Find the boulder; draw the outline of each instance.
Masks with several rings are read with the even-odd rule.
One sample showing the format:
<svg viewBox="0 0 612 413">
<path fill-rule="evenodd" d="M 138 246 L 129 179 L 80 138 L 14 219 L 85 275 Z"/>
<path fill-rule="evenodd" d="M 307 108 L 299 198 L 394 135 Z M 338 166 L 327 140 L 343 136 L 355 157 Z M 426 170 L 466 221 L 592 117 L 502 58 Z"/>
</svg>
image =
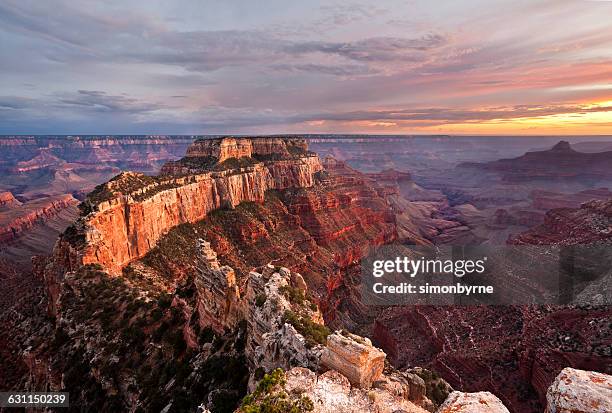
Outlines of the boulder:
<svg viewBox="0 0 612 413">
<path fill-rule="evenodd" d="M 579 370 L 567 367 L 563 369 L 549 388 L 546 396 L 547 404 L 546 413 L 597 413 L 612 412 L 612 376 L 606 374 L 589 371 Z"/>
<path fill-rule="evenodd" d="M 373 346 L 368 338 L 361 337 L 344 331 L 338 331 L 328 336 L 326 348 L 323 351 L 321 358 L 321 364 L 325 367 L 335 370 L 346 376 L 351 383 L 356 386 L 362 388 L 367 388 L 371 387 L 372 383 L 380 378 L 383 372 L 386 355 L 383 351 Z"/>
<path fill-rule="evenodd" d="M 437 413 L 509 413 L 508 409 L 503 404 L 496 396 L 489 392 L 466 393 L 457 391 L 453 391 L 448 397 L 438 410 Z"/>
<path fill-rule="evenodd" d="M 284 389 L 289 396 L 298 394 L 309 399 L 313 402 L 313 413 L 325 413 L 329 412 L 340 413 L 353 413 L 357 412 L 378 413 L 392 413 L 396 412 L 413 413 L 428 413 L 423 408 L 388 390 L 375 388 L 371 390 L 353 387 L 350 382 L 345 376 L 334 370 L 330 370 L 318 376 L 317 374 L 308 369 L 296 367 L 286 372 L 286 382 Z"/>
</svg>

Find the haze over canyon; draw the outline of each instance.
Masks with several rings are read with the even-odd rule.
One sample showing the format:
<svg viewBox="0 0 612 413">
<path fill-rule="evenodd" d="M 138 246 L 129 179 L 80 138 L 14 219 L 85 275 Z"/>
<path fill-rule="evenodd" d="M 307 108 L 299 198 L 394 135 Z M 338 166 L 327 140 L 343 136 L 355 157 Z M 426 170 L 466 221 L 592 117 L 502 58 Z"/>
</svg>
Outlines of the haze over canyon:
<svg viewBox="0 0 612 413">
<path fill-rule="evenodd" d="M 612 139 L 415 136 L 309 135 L 299 136 L 223 137 L 179 136 L 10 136 L 0 138 L 3 177 L 0 189 L 0 255 L 3 286 L 0 322 L 12 335 L 3 337 L 0 361 L 2 389 L 70 391 L 71 404 L 79 409 L 146 411 L 254 411 L 270 404 L 284 411 L 450 411 L 487 402 L 494 412 L 605 411 L 609 405 L 611 362 L 610 301 L 612 217 Z M 553 272 L 563 270 L 572 281 L 571 292 L 556 305 L 369 306 L 362 296 L 361 259 L 382 247 L 406 251 L 415 246 L 479 247 L 494 252 L 502 246 L 518 247 L 526 265 Z M 502 260 L 491 276 L 495 282 L 511 283 L 515 294 L 534 295 L 538 286 L 521 276 L 521 263 Z M 599 410 L 579 410 L 583 400 L 600 405 Z M 560 262 L 550 254 L 557 247 L 565 256 Z"/>
</svg>

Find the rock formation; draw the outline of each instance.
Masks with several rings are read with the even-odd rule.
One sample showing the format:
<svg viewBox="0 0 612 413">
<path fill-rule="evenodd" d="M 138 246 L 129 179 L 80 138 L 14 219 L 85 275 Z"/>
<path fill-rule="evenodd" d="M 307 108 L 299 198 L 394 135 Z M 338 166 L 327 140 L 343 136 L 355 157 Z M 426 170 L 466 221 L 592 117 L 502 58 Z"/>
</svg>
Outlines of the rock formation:
<svg viewBox="0 0 612 413">
<path fill-rule="evenodd" d="M 612 411 L 612 376 L 605 374 L 588 371 L 577 370 L 572 368 L 565 368 L 559 374 L 548 390 L 546 396 L 547 402 L 546 413 L 604 413 Z"/>
<path fill-rule="evenodd" d="M 510 239 L 508 243 L 519 245 L 529 244 L 534 245 L 567 245 L 586 244 L 612 238 L 612 200 L 604 201 L 590 201 L 583 204 L 578 209 L 567 208 L 555 209 L 547 212 L 544 223 Z"/>
<path fill-rule="evenodd" d="M 370 247 L 389 242 L 397 237 L 393 216 L 387 205 L 363 175 L 341 163 L 329 164 L 324 171 L 316 155 L 304 151 L 302 142 L 290 145 L 280 138 L 279 145 L 286 147 L 281 155 L 235 162 L 230 157 L 221 164 L 198 164 L 198 173 L 190 175 L 151 177 L 133 173 L 124 173 L 94 191 L 83 204 L 84 216 L 63 236 L 47 273 L 47 285 L 52 286 L 60 282 L 62 274 L 89 263 L 101 265 L 115 275 L 128 264 L 150 252 L 171 229 L 182 223 L 197 223 L 212 245 L 223 244 L 217 252 L 232 263 L 232 267 L 246 276 L 251 268 L 263 265 L 273 259 L 285 262 L 294 270 L 309 276 L 304 278 L 318 296 L 332 294 L 343 284 L 338 272 L 354 265 Z M 336 298 L 331 304 L 321 303 L 325 311 L 335 311 Z M 266 139 L 260 153 L 273 145 Z M 201 220 L 214 210 L 213 219 Z"/>
<path fill-rule="evenodd" d="M 195 142 L 187 149 L 186 158 L 190 159 L 197 158 L 214 158 L 220 163 L 230 158 L 257 157 L 264 159 L 267 157 L 276 159 L 289 158 L 297 154 L 305 154 L 308 148 L 306 142 L 302 139 L 293 138 L 265 137 L 255 138 L 228 137 L 220 140 L 216 139 L 202 139 Z"/>
<path fill-rule="evenodd" d="M 26 161 L 20 161 L 12 168 L 11 172 L 18 173 L 22 173 L 47 168 L 54 166 L 56 167 L 60 165 L 65 162 L 53 154 L 50 149 L 46 148 L 41 148 L 36 156 Z"/>
<path fill-rule="evenodd" d="M 17 206 L 21 205 L 21 202 L 14 198 L 13 194 L 8 191 L 4 191 L 6 192 L 0 192 L 0 211 L 4 208 L 16 207 Z"/>
<path fill-rule="evenodd" d="M 104 165 L 143 171 L 155 172 L 160 163 L 180 158 L 194 138 L 189 136 L 2 136 L 0 140 L 0 167 L 9 170 L 24 172 L 64 162 L 75 163 L 82 165 Z"/>
<path fill-rule="evenodd" d="M 437 411 L 437 413 L 509 413 L 508 409 L 503 404 L 496 396 L 488 392 L 466 393 L 457 391 L 450 394 L 446 401 L 444 403 Z"/>
<path fill-rule="evenodd" d="M 576 193 L 559 193 L 550 191 L 536 190 L 532 191 L 529 195 L 530 200 L 531 198 L 533 208 L 546 211 L 553 209 L 564 208 L 579 208 L 581 204 L 589 201 L 596 200 L 604 201 L 612 198 L 612 192 L 607 188 L 598 188 L 581 191 Z"/>
<path fill-rule="evenodd" d="M 82 225 L 85 229 L 85 247 L 79 254 L 81 264 L 98 263 L 113 273 L 118 273 L 128 263 L 145 255 L 168 230 L 182 223 L 193 222 L 203 219 L 212 210 L 227 207 L 232 208 L 244 201 L 263 202 L 266 191 L 273 189 L 284 189 L 292 187 L 308 187 L 314 185 L 314 174 L 322 169 L 317 156 L 306 153 L 291 159 L 267 164 L 253 160 L 246 166 L 226 164 L 218 171 L 199 170 L 199 174 L 180 177 L 170 176 L 155 178 L 133 173 L 124 173 L 94 191 L 85 202 L 89 213 L 82 218 Z M 229 156 L 232 145 L 224 146 L 223 156 Z M 218 139 L 214 142 L 220 147 L 227 139 Z M 203 143 L 195 143 L 199 148 Z M 217 160 L 214 165 L 222 165 Z M 232 157 L 225 160 L 237 159 Z"/>
<path fill-rule="evenodd" d="M 321 361 L 322 365 L 326 367 L 337 371 L 345 376 L 352 384 L 361 388 L 369 388 L 373 382 L 379 379 L 383 371 L 386 356 L 384 352 L 372 346 L 370 339 L 357 336 L 347 332 L 339 331 L 328 336 L 326 347 L 322 354 Z"/>
<path fill-rule="evenodd" d="M 285 407 L 312 401 L 314 411 L 325 412 L 335 408 L 348 412 L 358 410 L 377 412 L 393 412 L 400 408 L 407 412 L 425 412 L 423 405 L 431 411 L 434 405 L 425 395 L 425 382 L 415 374 L 403 373 L 384 366 L 385 354 L 371 345 L 369 339 L 346 332 L 329 334 L 315 305 L 303 296 L 305 291 L 291 286 L 292 280 L 294 284 L 300 284 L 300 276 L 285 268 L 267 265 L 248 275 L 246 293 L 242 300 L 243 315 L 247 321 L 247 341 L 245 350 L 251 374 L 249 388 L 255 392 L 243 402 L 243 408 L 250 403 L 261 402 L 261 398 Z M 207 270 L 199 274 L 201 278 L 215 279 L 234 272 L 230 267 L 219 267 L 216 255 L 205 241 L 198 241 L 202 251 L 200 261 L 205 261 Z M 213 309 L 226 302 L 222 289 L 211 295 L 209 282 L 204 283 L 196 281 L 198 303 L 205 297 L 209 298 L 207 304 Z M 276 387 L 269 387 L 263 392 L 261 387 L 265 382 L 268 387 L 273 376 Z M 208 312 L 201 321 L 205 327 L 209 321 Z M 257 385 L 264 372 L 273 372 Z M 282 394 L 286 394 L 283 403 L 275 399 Z M 330 369 L 321 375 L 315 373 L 321 369 Z M 233 290 L 230 295 L 235 298 Z"/>
<path fill-rule="evenodd" d="M 502 159 L 487 163 L 465 163 L 459 166 L 466 168 L 474 168 L 485 171 L 490 171 L 500 174 L 506 182 L 521 182 L 542 179 L 557 181 L 575 181 L 590 182 L 604 180 L 609 180 L 612 176 L 612 162 L 612 152 L 585 153 L 574 150 L 567 141 L 560 141 L 549 150 L 528 152 L 518 158 Z"/>
<path fill-rule="evenodd" d="M 300 406 L 304 406 L 302 411 L 311 411 L 317 413 L 335 412 L 342 413 L 364 412 L 371 413 L 392 413 L 400 411 L 407 413 L 427 413 L 428 411 L 402 397 L 402 391 L 401 387 L 394 387 L 392 391 L 387 386 L 393 385 L 385 381 L 378 382 L 379 386 L 368 390 L 352 386 L 348 379 L 337 371 L 331 370 L 319 375 L 308 369 L 297 367 L 282 375 L 282 380 L 262 394 L 250 401 L 249 405 L 256 405 L 266 400 L 274 400 L 278 398 L 288 400 L 287 404 Z M 236 412 L 242 412 L 247 410 L 240 409 Z"/>
<path fill-rule="evenodd" d="M 271 371 L 277 368 L 289 369 L 295 366 L 307 367 L 314 370 L 318 369 L 321 347 L 328 332 L 324 326 L 322 317 L 316 306 L 304 297 L 305 291 L 290 288 L 291 273 L 287 268 L 280 268 L 277 272 L 273 266 L 265 266 L 261 273 L 251 272 L 249 276 L 246 296 L 248 308 L 245 318 L 248 324 L 249 335 L 247 339 L 246 352 L 251 362 L 251 371 Z"/>
<path fill-rule="evenodd" d="M 70 208 L 75 209 L 78 202 L 75 198 L 70 195 L 65 195 L 52 197 L 42 198 L 34 202 L 30 202 L 23 206 L 9 193 L 3 193 L 3 205 L 0 205 L 0 243 L 11 241 L 20 236 L 21 234 L 39 223 L 43 223 L 64 210 Z"/>
<path fill-rule="evenodd" d="M 218 261 L 216 252 L 210 247 L 210 243 L 199 238 L 196 245 L 197 251 L 197 274 L 194 281 L 197 294 L 197 305 L 200 327 L 210 326 L 216 331 L 222 334 L 225 328 L 234 328 L 244 316 L 244 310 L 242 306 L 240 292 L 238 287 L 234 270 L 228 266 L 221 266 Z"/>
</svg>

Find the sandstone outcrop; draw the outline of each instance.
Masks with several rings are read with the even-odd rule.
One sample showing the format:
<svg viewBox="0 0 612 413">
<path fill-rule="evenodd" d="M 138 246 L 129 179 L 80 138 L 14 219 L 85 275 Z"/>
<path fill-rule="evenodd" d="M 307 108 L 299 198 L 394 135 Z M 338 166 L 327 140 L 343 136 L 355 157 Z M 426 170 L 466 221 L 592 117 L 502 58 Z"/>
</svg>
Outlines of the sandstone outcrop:
<svg viewBox="0 0 612 413">
<path fill-rule="evenodd" d="M 529 244 L 534 245 L 567 245 L 586 244 L 612 238 L 612 200 L 595 200 L 584 203 L 578 208 L 563 208 L 551 210 L 546 214 L 544 223 L 514 237 L 510 238 L 509 243 L 519 245 Z"/>
<path fill-rule="evenodd" d="M 0 192 L 0 210 L 1 212 L 3 208 L 7 208 L 14 207 L 21 205 L 21 203 L 16 199 L 14 197 L 12 193 L 8 191 L 4 191 L 6 192 Z"/>
<path fill-rule="evenodd" d="M 562 370 L 548 390 L 546 395 L 547 403 L 546 413 L 604 413 L 612 411 L 612 376 L 596 372 L 579 370 L 568 367 Z"/>
<path fill-rule="evenodd" d="M 263 202 L 266 191 L 273 189 L 284 189 L 292 187 L 311 187 L 314 183 L 314 174 L 323 169 L 316 156 L 307 153 L 292 160 L 271 161 L 268 165 L 261 162 L 250 163 L 246 166 L 228 165 L 217 171 L 199 171 L 199 174 L 179 177 L 169 176 L 154 178 L 134 173 L 124 173 L 95 190 L 85 203 L 89 213 L 81 219 L 84 227 L 85 245 L 80 255 L 82 264 L 98 263 L 113 273 L 118 273 L 128 263 L 145 255 L 168 230 L 182 223 L 193 222 L 203 219 L 212 210 L 225 207 L 232 208 L 244 201 Z M 226 139 L 212 140 L 221 146 Z M 224 154 L 230 153 L 226 147 Z"/>
<path fill-rule="evenodd" d="M 456 391 L 451 393 L 445 402 L 437 411 L 437 413 L 509 413 L 508 409 L 503 404 L 496 396 L 489 392 L 467 393 Z"/>
<path fill-rule="evenodd" d="M 335 412 L 344 413 L 364 412 L 371 413 L 392 413 L 396 412 L 415 413 L 426 413 L 426 410 L 403 397 L 402 390 L 383 379 L 374 387 L 370 389 L 364 389 L 352 386 L 349 380 L 337 371 L 330 370 L 320 375 L 306 368 L 296 367 L 283 374 L 281 380 L 265 393 L 257 395 L 250 403 L 256 405 L 262 401 L 276 399 L 287 400 L 288 404 L 295 405 L 310 406 L 304 410 L 319 413 Z M 238 412 L 245 411 L 239 408 Z"/>
<path fill-rule="evenodd" d="M 62 211 L 68 208 L 74 208 L 79 202 L 71 195 L 66 195 L 42 198 L 38 200 L 22 205 L 12 197 L 4 196 L 5 201 L 5 205 L 0 207 L 0 242 L 7 242 L 15 239 L 23 233 L 37 224 L 48 220 Z"/>
<path fill-rule="evenodd" d="M 228 266 L 221 266 L 218 261 L 216 252 L 210 247 L 210 243 L 200 238 L 196 243 L 197 253 L 197 274 L 194 281 L 197 294 L 197 309 L 199 317 L 200 327 L 210 326 L 219 333 L 223 333 L 225 328 L 234 328 L 244 316 L 244 310 L 234 270 Z"/>
<path fill-rule="evenodd" d="M 305 154 L 308 148 L 306 142 L 302 139 L 292 138 L 270 137 L 247 138 L 239 137 L 228 137 L 221 139 L 203 139 L 195 141 L 187 150 L 186 158 L 206 158 L 210 157 L 215 158 L 219 163 L 231 158 L 254 157 L 285 158 L 289 158 L 296 154 Z"/>
<path fill-rule="evenodd" d="M 344 331 L 339 331 L 328 336 L 326 346 L 322 354 L 321 363 L 324 367 L 335 370 L 346 376 L 352 384 L 361 388 L 369 388 L 382 374 L 386 357 L 385 353 L 373 346 L 368 338 L 361 337 Z"/>
</svg>

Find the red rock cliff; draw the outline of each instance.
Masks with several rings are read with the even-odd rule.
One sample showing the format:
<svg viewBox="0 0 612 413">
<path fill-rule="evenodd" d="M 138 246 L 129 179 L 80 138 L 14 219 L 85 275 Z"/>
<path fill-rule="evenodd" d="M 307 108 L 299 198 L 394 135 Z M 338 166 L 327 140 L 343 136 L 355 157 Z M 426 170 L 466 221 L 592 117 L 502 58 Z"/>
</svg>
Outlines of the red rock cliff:
<svg viewBox="0 0 612 413">
<path fill-rule="evenodd" d="M 179 176 L 167 176 L 155 178 L 130 172 L 122 174 L 100 187 L 91 194 L 86 204 L 90 211 L 80 222 L 85 242 L 79 250 L 79 263 L 84 264 L 100 264 L 112 273 L 118 273 L 128 263 L 143 256 L 154 247 L 158 240 L 172 228 L 182 223 L 193 222 L 203 219 L 211 210 L 227 207 L 232 208 L 244 201 L 263 202 L 266 190 L 309 187 L 314 184 L 314 174 L 322 169 L 319 158 L 297 145 L 301 150 L 296 151 L 283 139 L 259 138 L 247 139 L 222 138 L 196 142 L 189 150 L 191 160 L 196 155 L 206 158 L 217 156 L 212 168 L 203 168 L 193 175 Z M 252 158 L 237 160 L 256 153 L 265 153 L 277 159 L 262 162 Z"/>
<path fill-rule="evenodd" d="M 11 241 L 21 235 L 21 233 L 31 228 L 38 223 L 44 221 L 57 214 L 64 209 L 75 206 L 78 202 L 73 196 L 69 194 L 42 198 L 27 204 L 24 206 L 12 196 L 10 192 L 0 193 L 0 243 Z"/>
</svg>

